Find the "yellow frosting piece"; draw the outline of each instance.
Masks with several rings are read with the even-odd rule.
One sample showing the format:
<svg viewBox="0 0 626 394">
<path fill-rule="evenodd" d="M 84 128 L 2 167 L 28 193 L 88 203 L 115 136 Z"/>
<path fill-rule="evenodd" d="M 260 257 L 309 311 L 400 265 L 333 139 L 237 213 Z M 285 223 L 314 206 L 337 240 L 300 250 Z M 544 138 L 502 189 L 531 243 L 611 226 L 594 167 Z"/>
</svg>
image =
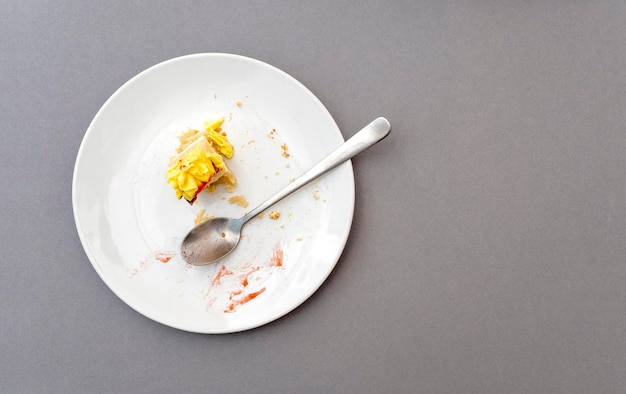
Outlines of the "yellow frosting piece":
<svg viewBox="0 0 626 394">
<path fill-rule="evenodd" d="M 220 127 L 224 120 L 223 116 L 222 118 L 216 120 L 210 121 L 206 121 L 204 125 L 205 129 L 208 134 L 207 138 L 212 145 L 223 155 L 227 158 L 232 158 L 234 151 L 232 146 L 227 139 L 226 136 L 221 133 Z"/>
<path fill-rule="evenodd" d="M 199 189 L 205 187 L 218 172 L 226 170 L 226 166 L 222 158 L 219 154 L 205 151 L 200 145 L 193 150 L 181 158 L 168 169 L 166 173 L 167 181 L 174 189 L 178 198 L 184 198 L 190 202 L 194 201 Z"/>
<path fill-rule="evenodd" d="M 224 120 L 224 117 L 222 117 L 217 119 L 209 121 L 205 121 L 204 124 L 206 131 L 212 130 L 217 131 L 221 126 Z"/>
</svg>

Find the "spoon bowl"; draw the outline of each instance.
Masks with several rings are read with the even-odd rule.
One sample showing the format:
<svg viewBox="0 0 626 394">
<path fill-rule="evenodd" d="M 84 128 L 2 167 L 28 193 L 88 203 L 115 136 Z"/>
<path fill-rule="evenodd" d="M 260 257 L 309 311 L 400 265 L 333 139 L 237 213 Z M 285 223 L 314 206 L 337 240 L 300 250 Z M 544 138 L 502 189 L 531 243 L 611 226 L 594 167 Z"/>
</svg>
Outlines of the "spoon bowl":
<svg viewBox="0 0 626 394">
<path fill-rule="evenodd" d="M 182 253 L 183 259 L 191 264 L 198 265 L 210 264 L 229 254 L 237 245 L 240 239 L 241 229 L 244 222 L 240 219 L 231 219 L 230 218 L 212 218 L 196 226 L 188 233 L 183 242 Z"/>
<path fill-rule="evenodd" d="M 379 117 L 365 127 L 327 156 L 283 189 L 239 219 L 223 218 L 214 218 L 196 226 L 185 237 L 181 246 L 181 255 L 186 262 L 193 265 L 206 265 L 216 262 L 234 250 L 240 240 L 242 227 L 248 221 L 271 206 L 305 185 L 375 144 L 387 136 L 391 130 L 391 125 L 385 118 Z"/>
</svg>

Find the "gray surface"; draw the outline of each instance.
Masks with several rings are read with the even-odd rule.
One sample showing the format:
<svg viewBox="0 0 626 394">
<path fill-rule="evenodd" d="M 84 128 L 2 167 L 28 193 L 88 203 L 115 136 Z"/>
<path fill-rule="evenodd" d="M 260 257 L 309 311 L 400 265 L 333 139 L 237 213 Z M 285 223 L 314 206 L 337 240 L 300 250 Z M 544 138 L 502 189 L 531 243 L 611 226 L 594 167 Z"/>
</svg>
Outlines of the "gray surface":
<svg viewBox="0 0 626 394">
<path fill-rule="evenodd" d="M 626 387 L 626 16 L 625 2 L 543 1 L 473 1 L 333 2 L 184 2 L 69 2 L 3 1 L 0 14 L 0 121 L 1 128 L 0 227 L 3 267 L 0 276 L 0 392 L 31 392 L 400 393 L 618 393 Z M 100 106 L 124 82 L 147 67 L 175 56 L 199 52 L 229 52 L 255 57 L 283 69 L 304 83 L 323 101 L 347 137 L 378 115 L 387 116 L 394 128 L 390 137 L 354 161 L 357 195 L 354 225 L 345 253 L 328 281 L 302 307 L 273 323 L 251 331 L 229 335 L 195 335 L 163 326 L 131 310 L 104 285 L 87 259 L 78 240 L 71 208 L 71 180 L 75 157 L 86 128 Z"/>
</svg>

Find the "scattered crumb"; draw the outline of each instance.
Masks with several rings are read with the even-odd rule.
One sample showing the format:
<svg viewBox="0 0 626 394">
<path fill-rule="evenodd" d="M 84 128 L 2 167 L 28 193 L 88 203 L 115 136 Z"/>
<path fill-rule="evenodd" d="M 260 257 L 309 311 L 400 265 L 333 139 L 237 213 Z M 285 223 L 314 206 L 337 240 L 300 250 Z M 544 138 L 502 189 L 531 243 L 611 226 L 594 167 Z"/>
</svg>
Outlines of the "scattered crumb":
<svg viewBox="0 0 626 394">
<path fill-rule="evenodd" d="M 214 218 L 214 216 L 204 214 L 206 213 L 206 210 L 204 209 L 200 209 L 197 213 L 194 221 L 195 225 L 198 225 L 212 218 Z"/>
<path fill-rule="evenodd" d="M 230 193 L 234 192 L 235 189 L 234 186 L 229 185 L 225 187 L 225 190 Z"/>
<path fill-rule="evenodd" d="M 279 218 L 281 214 L 279 211 L 271 211 L 269 215 L 270 219 L 275 220 Z"/>
<path fill-rule="evenodd" d="M 258 214 L 257 217 L 257 218 L 262 219 L 264 217 L 264 213 L 262 212 Z"/>
<path fill-rule="evenodd" d="M 249 204 L 245 196 L 241 195 L 236 195 L 238 196 L 233 196 L 228 199 L 229 203 L 232 204 L 236 204 L 245 208 L 246 206 L 247 208 Z"/>
<path fill-rule="evenodd" d="M 276 129 L 274 128 L 269 132 L 268 131 L 267 136 L 272 139 L 274 139 L 274 135 L 276 134 Z"/>
<path fill-rule="evenodd" d="M 302 241 L 302 239 L 303 239 L 301 235 L 297 235 L 296 237 L 296 241 Z"/>
<path fill-rule="evenodd" d="M 283 156 L 285 157 L 289 157 L 290 155 L 287 150 L 288 150 L 288 147 L 286 143 L 285 143 L 281 145 L 282 153 Z"/>
<path fill-rule="evenodd" d="M 315 200 L 319 200 L 320 198 L 320 197 L 317 190 L 313 192 L 313 197 Z"/>
<path fill-rule="evenodd" d="M 236 102 L 237 107 L 242 107 L 242 103 L 239 101 Z"/>
</svg>

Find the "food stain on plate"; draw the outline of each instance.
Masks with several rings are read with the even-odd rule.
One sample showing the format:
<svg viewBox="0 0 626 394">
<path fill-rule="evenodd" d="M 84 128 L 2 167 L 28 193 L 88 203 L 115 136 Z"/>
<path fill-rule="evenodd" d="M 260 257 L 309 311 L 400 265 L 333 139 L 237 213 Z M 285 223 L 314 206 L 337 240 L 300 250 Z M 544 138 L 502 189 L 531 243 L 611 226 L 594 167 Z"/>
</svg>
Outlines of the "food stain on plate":
<svg viewBox="0 0 626 394">
<path fill-rule="evenodd" d="M 206 301 L 205 311 L 216 310 L 226 313 L 231 313 L 236 312 L 238 308 L 257 298 L 267 290 L 266 279 L 276 271 L 282 270 L 284 259 L 284 253 L 280 244 L 276 244 L 273 249 L 271 255 L 261 260 L 261 263 L 253 263 L 249 262 L 241 265 L 231 267 L 226 263 L 218 263 L 217 267 L 209 276 L 208 286 L 203 293 L 203 297 Z"/>
<path fill-rule="evenodd" d="M 153 262 L 159 262 L 165 264 L 170 262 L 176 255 L 176 253 L 169 251 L 163 251 L 159 250 L 151 253 L 140 261 L 139 261 L 138 265 L 131 269 L 129 273 L 131 279 L 148 270 L 151 266 Z"/>
<path fill-rule="evenodd" d="M 168 263 L 175 255 L 175 253 L 167 252 L 156 252 L 155 255 L 155 259 L 163 263 Z"/>
</svg>

